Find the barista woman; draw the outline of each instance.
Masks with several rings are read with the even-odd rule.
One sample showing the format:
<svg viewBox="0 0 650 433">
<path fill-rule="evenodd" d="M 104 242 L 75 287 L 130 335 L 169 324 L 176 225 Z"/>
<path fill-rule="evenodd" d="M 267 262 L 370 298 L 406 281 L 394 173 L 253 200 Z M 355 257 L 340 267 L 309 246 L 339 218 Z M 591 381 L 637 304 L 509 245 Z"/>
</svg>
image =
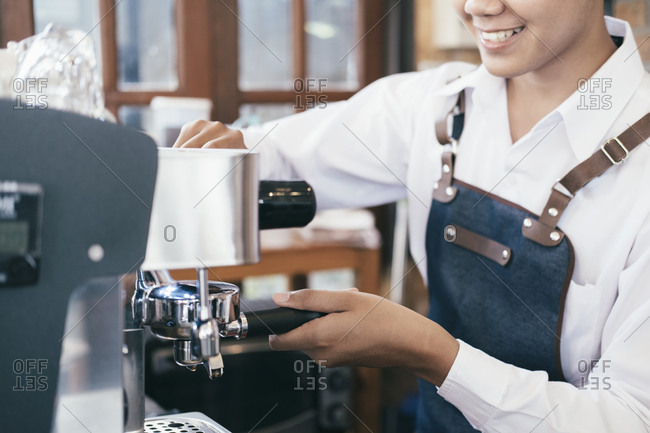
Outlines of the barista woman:
<svg viewBox="0 0 650 433">
<path fill-rule="evenodd" d="M 262 154 L 262 175 L 267 178 L 303 178 L 315 188 L 321 208 L 371 206 L 408 197 L 411 252 L 430 289 L 431 307 L 428 318 L 381 298 L 353 291 L 325 292 L 308 290 L 276 295 L 278 305 L 331 313 L 283 335 L 270 337 L 271 347 L 280 350 L 299 349 L 330 365 L 403 366 L 421 378 L 421 399 L 417 425 L 420 432 L 636 432 L 650 432 L 650 193 L 650 140 L 650 119 L 641 120 L 650 110 L 650 77 L 645 72 L 629 25 L 603 16 L 603 0 L 453 0 L 455 9 L 477 42 L 483 62 L 479 68 L 454 62 L 429 71 L 396 75 L 375 82 L 349 100 L 238 132 L 217 123 L 199 122 L 185 126 L 176 146 L 195 147 L 246 147 Z"/>
</svg>

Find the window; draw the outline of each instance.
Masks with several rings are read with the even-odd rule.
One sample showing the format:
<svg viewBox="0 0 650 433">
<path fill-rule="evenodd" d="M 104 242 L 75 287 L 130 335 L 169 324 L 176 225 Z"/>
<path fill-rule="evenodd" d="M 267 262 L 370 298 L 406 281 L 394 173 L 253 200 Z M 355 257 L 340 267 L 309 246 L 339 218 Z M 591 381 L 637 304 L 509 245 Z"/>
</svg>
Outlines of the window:
<svg viewBox="0 0 650 433">
<path fill-rule="evenodd" d="M 360 88 L 359 50 L 354 45 L 364 36 L 361 31 L 360 2 L 356 0 L 254 0 L 238 0 L 239 67 L 238 74 L 239 97 L 245 103 L 240 106 L 239 115 L 246 122 L 262 121 L 285 114 L 326 105 L 326 101 L 347 98 Z M 273 104 L 274 109 L 269 111 L 269 104 Z"/>
<path fill-rule="evenodd" d="M 246 122 L 258 121 L 311 107 L 324 100 L 333 101 L 347 98 L 362 87 L 383 75 L 383 14 L 383 2 L 367 0 L 44 0 L 24 1 L 0 0 L 1 15 L 12 19 L 0 19 L 0 41 L 24 38 L 50 21 L 89 32 L 100 50 L 106 105 L 124 123 L 138 125 L 142 114 L 154 96 L 185 96 L 209 98 L 213 103 L 213 118 L 229 123 L 244 115 Z"/>
<path fill-rule="evenodd" d="M 221 25 L 217 27 L 237 35 L 238 45 L 226 40 L 217 33 L 213 40 L 215 47 L 215 116 L 228 122 L 240 117 L 248 121 L 261 121 L 320 105 L 322 101 L 345 100 L 361 88 L 383 75 L 384 55 L 383 3 L 369 0 L 226 0 L 215 2 L 215 18 Z M 226 98 L 219 100 L 221 94 Z"/>
</svg>

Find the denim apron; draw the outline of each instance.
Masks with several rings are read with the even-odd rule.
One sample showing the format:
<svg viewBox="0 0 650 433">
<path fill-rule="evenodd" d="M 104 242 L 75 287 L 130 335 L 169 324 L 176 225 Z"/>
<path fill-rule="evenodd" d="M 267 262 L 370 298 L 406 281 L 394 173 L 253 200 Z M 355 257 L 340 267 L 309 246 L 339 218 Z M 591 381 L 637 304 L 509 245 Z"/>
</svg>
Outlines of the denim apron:
<svg viewBox="0 0 650 433">
<path fill-rule="evenodd" d="M 560 360 L 560 340 L 564 303 L 573 270 L 573 249 L 568 238 L 556 225 L 574 194 L 588 182 L 612 166 L 624 161 L 643 136 L 650 135 L 650 114 L 618 137 L 608 141 L 593 155 L 561 179 L 552 190 L 542 215 L 538 216 L 517 205 L 453 178 L 454 150 L 442 152 L 442 178 L 435 184 L 426 233 L 427 269 L 431 305 L 428 317 L 439 324 L 455 337 L 500 360 L 528 370 L 546 371 L 551 381 L 564 381 Z M 420 400 L 418 412 L 418 432 L 462 433 L 475 431 L 459 410 L 439 396 L 435 385 L 420 380 Z M 440 144 L 455 147 L 464 124 L 464 93 L 461 93 L 454 108 L 449 114 L 452 119 L 452 134 L 447 134 L 447 118 L 435 126 Z"/>
</svg>

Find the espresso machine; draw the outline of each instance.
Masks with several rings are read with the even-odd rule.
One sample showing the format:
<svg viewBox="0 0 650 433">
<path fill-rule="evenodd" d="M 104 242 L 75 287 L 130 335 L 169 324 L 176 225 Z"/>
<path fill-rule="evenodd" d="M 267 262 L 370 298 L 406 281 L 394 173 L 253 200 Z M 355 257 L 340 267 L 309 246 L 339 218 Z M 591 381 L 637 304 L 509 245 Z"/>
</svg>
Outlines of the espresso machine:
<svg viewBox="0 0 650 433">
<path fill-rule="evenodd" d="M 258 154 L 239 150 L 214 151 L 157 149 L 150 137 L 119 126 L 52 109 L 16 110 L 13 101 L 0 101 L 0 316 L 6 332 L 0 359 L 0 412 L 6 432 L 172 432 L 181 431 L 228 432 L 222 426 L 198 412 L 144 419 L 143 347 L 146 330 L 157 338 L 173 341 L 175 363 L 192 370 L 203 367 L 211 380 L 228 373 L 220 352 L 220 339 L 284 333 L 320 314 L 280 308 L 242 313 L 239 288 L 210 273 L 215 267 L 253 263 L 259 260 L 259 229 L 298 226 L 309 223 L 315 211 L 314 193 L 306 183 L 262 182 L 258 179 Z M 196 281 L 174 281 L 168 271 L 195 267 Z"/>
</svg>

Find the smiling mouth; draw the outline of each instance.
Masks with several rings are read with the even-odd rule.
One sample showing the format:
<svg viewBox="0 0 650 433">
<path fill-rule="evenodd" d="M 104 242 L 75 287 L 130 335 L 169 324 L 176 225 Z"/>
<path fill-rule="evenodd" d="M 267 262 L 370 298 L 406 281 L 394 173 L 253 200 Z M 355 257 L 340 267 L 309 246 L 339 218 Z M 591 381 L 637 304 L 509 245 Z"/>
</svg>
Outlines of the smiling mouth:
<svg viewBox="0 0 650 433">
<path fill-rule="evenodd" d="M 504 42 L 506 41 L 515 35 L 521 32 L 524 28 L 524 26 L 517 28 L 508 30 L 493 32 L 485 32 L 481 31 L 480 35 L 483 40 L 490 42 Z"/>
</svg>

